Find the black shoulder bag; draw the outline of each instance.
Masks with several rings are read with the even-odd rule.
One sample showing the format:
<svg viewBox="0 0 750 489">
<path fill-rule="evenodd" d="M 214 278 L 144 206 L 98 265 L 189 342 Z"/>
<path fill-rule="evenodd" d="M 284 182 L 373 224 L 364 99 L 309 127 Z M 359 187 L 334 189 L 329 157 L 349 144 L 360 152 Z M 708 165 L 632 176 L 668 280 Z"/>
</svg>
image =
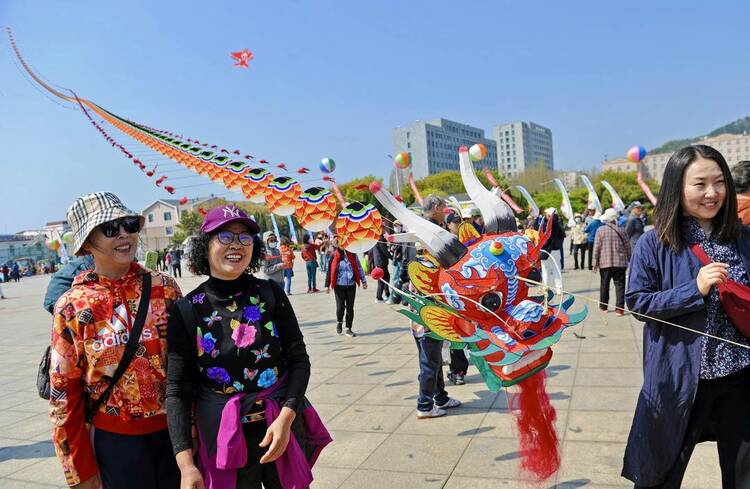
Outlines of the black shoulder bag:
<svg viewBox="0 0 750 489">
<path fill-rule="evenodd" d="M 90 423 L 94 416 L 98 411 L 102 404 L 106 402 L 115 386 L 122 376 L 132 361 L 136 353 L 145 321 L 148 312 L 151 288 L 151 273 L 146 273 L 143 277 L 143 281 L 141 297 L 136 316 L 135 321 L 129 335 L 128 341 L 125 346 L 125 350 L 116 370 L 111 379 L 109 384 L 100 397 L 90 402 L 85 404 L 86 423 Z"/>
</svg>

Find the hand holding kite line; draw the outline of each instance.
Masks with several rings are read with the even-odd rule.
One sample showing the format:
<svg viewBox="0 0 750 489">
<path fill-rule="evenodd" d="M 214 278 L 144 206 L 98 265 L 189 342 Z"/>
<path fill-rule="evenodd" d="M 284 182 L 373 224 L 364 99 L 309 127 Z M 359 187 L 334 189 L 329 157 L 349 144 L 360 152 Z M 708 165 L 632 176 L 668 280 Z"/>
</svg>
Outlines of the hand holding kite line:
<svg viewBox="0 0 750 489">
<path fill-rule="evenodd" d="M 254 58 L 253 54 L 246 47 L 241 51 L 231 53 L 231 57 L 238 61 L 232 66 L 236 67 L 249 68 L 248 62 Z"/>
</svg>

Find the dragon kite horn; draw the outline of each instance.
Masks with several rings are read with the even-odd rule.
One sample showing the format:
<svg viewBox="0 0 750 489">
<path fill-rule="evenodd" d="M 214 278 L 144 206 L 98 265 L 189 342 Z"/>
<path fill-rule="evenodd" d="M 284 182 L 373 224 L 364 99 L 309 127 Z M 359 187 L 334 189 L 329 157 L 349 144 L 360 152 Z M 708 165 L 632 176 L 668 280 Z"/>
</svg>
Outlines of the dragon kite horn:
<svg viewBox="0 0 750 489">
<path fill-rule="evenodd" d="M 511 208 L 496 194 L 485 188 L 476 176 L 473 165 L 470 159 L 468 147 L 462 145 L 459 149 L 459 161 L 462 180 L 465 188 L 470 197 L 481 213 L 484 220 L 486 233 L 498 233 L 508 231 L 516 231 L 517 227 L 514 215 Z"/>
<path fill-rule="evenodd" d="M 467 248 L 450 232 L 431 222 L 422 218 L 408 209 L 391 194 L 386 190 L 384 190 L 379 182 L 373 181 L 369 187 L 371 192 L 384 207 L 397 219 L 404 223 L 408 229 L 429 251 L 442 267 L 449 268 L 459 261 L 467 252 Z"/>
</svg>

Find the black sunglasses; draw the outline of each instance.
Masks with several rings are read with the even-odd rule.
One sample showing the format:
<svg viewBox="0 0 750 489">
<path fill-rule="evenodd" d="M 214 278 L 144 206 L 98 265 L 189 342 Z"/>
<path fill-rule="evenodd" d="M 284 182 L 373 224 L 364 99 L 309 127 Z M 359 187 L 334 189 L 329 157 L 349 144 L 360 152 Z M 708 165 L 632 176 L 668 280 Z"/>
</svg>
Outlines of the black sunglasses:
<svg viewBox="0 0 750 489">
<path fill-rule="evenodd" d="M 138 233 L 141 229 L 141 221 L 139 217 L 133 216 L 128 216 L 100 224 L 98 227 L 107 238 L 112 238 L 118 236 L 121 226 L 127 233 L 131 234 Z"/>
<path fill-rule="evenodd" d="M 228 245 L 232 243 L 236 237 L 242 246 L 250 246 L 253 242 L 253 234 L 246 232 L 234 233 L 230 231 L 219 231 L 216 235 L 219 242 L 224 245 Z"/>
</svg>

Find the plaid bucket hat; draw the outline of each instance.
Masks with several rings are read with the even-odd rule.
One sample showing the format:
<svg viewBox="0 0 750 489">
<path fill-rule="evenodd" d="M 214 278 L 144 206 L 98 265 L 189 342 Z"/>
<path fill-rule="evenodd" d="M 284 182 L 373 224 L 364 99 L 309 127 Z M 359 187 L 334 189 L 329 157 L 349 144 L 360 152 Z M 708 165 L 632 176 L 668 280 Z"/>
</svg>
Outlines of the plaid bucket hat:
<svg viewBox="0 0 750 489">
<path fill-rule="evenodd" d="M 81 248 L 90 234 L 98 225 L 124 217 L 135 216 L 140 217 L 142 227 L 146 219 L 141 215 L 125 207 L 117 196 L 109 192 L 96 192 L 79 197 L 69 208 L 67 212 L 67 219 L 74 236 L 72 250 L 75 255 L 82 256 Z"/>
</svg>

